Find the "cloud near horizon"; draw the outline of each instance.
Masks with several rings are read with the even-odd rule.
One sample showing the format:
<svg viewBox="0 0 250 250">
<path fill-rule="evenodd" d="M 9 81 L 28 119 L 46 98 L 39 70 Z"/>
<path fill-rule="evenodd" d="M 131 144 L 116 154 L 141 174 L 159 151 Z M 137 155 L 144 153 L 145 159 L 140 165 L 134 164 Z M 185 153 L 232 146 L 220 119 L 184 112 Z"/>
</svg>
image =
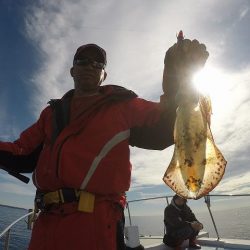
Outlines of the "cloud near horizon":
<svg viewBox="0 0 250 250">
<path fill-rule="evenodd" d="M 18 136 L 19 130 L 17 123 L 15 121 L 15 117 L 13 117 L 8 113 L 8 109 L 6 100 L 6 96 L 4 91 L 3 90 L 0 94 L 0 136 L 0 140 L 3 141 L 11 141 Z"/>
<path fill-rule="evenodd" d="M 0 190 L 3 192 L 7 193 L 16 194 L 24 196 L 29 196 L 33 198 L 35 194 L 35 189 L 33 185 L 31 183 L 27 185 L 28 184 L 24 184 L 21 182 L 15 182 L 15 181 L 14 177 L 4 174 L 0 173 L 0 180 L 1 178 L 0 186 Z"/>
</svg>

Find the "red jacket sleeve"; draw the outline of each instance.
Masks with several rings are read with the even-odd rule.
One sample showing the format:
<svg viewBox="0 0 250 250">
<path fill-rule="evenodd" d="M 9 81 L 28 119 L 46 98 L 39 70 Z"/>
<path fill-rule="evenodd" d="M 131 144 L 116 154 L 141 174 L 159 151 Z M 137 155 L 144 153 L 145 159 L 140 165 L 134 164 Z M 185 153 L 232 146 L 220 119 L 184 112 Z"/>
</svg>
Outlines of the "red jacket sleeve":
<svg viewBox="0 0 250 250">
<path fill-rule="evenodd" d="M 164 109 L 162 107 L 162 103 L 157 103 L 144 100 L 139 98 L 135 98 L 127 104 L 129 105 L 128 110 L 132 113 L 128 116 L 131 127 L 129 142 L 131 146 L 135 146 L 141 148 L 155 150 L 162 150 L 174 143 L 173 132 L 176 114 L 175 107 L 168 108 Z"/>
<path fill-rule="evenodd" d="M 45 135 L 45 125 L 50 115 L 50 107 L 46 107 L 42 112 L 37 122 L 32 125 L 21 133 L 19 139 L 18 139 L 13 142 L 1 142 L 0 140 L 0 150 L 5 151 L 11 152 L 14 155 L 26 155 L 33 151 L 38 146 L 44 141 Z"/>
<path fill-rule="evenodd" d="M 140 126 L 151 126 L 156 123 L 159 119 L 162 112 L 159 103 L 149 101 L 139 98 L 133 98 L 133 99 L 127 102 L 125 106 L 123 106 L 123 109 L 124 115 L 127 119 L 129 124 L 131 127 Z"/>
</svg>

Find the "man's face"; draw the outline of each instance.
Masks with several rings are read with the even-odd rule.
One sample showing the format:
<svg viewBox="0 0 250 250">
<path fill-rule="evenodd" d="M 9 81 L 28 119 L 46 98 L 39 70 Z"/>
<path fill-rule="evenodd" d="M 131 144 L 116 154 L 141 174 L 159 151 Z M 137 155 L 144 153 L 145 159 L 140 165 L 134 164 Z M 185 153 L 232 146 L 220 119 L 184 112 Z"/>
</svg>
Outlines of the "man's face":
<svg viewBox="0 0 250 250">
<path fill-rule="evenodd" d="M 100 62 L 102 62 L 102 58 L 100 57 L 100 53 L 94 48 L 89 48 L 87 49 L 82 51 L 79 57 L 79 58 L 74 65 L 71 70 L 71 74 L 74 79 L 75 87 L 76 90 L 89 91 L 95 91 L 105 78 L 105 72 L 103 68 L 101 67 L 100 69 Z"/>
<path fill-rule="evenodd" d="M 182 206 L 187 203 L 187 200 L 180 197 L 179 197 L 175 199 L 175 203 L 180 206 Z"/>
</svg>

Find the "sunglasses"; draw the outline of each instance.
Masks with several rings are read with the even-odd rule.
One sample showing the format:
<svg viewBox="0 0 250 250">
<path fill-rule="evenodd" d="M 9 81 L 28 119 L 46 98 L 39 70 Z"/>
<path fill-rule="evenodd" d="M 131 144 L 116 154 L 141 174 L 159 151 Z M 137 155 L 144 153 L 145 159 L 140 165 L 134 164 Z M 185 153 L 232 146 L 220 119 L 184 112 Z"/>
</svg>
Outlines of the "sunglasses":
<svg viewBox="0 0 250 250">
<path fill-rule="evenodd" d="M 95 61 L 89 58 L 81 58 L 83 59 L 78 59 L 74 60 L 74 65 L 85 66 L 90 65 L 94 68 L 99 69 L 103 69 L 105 68 L 105 64 L 100 62 Z"/>
</svg>

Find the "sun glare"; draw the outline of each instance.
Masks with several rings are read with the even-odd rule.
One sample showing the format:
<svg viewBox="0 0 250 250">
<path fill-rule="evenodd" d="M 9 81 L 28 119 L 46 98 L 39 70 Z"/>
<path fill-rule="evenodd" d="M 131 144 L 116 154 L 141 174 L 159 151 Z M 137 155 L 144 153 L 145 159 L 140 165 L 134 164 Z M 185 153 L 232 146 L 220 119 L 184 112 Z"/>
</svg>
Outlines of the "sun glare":
<svg viewBox="0 0 250 250">
<path fill-rule="evenodd" d="M 209 95 L 211 99 L 212 103 L 212 105 L 217 107 L 219 108 L 223 106 L 224 104 L 228 104 L 230 102 L 228 92 L 230 88 L 230 80 L 228 76 L 221 71 L 217 69 L 210 67 L 206 67 L 203 69 L 194 76 L 193 81 L 194 84 L 200 93 L 205 95 Z"/>
<path fill-rule="evenodd" d="M 228 84 L 228 80 L 226 76 L 220 72 L 220 71 L 210 67 L 206 67 L 200 71 L 195 75 L 193 80 L 195 85 L 202 94 L 205 94 L 214 95 L 219 92 L 221 93 L 224 88 L 225 90 L 226 85 Z"/>
</svg>

